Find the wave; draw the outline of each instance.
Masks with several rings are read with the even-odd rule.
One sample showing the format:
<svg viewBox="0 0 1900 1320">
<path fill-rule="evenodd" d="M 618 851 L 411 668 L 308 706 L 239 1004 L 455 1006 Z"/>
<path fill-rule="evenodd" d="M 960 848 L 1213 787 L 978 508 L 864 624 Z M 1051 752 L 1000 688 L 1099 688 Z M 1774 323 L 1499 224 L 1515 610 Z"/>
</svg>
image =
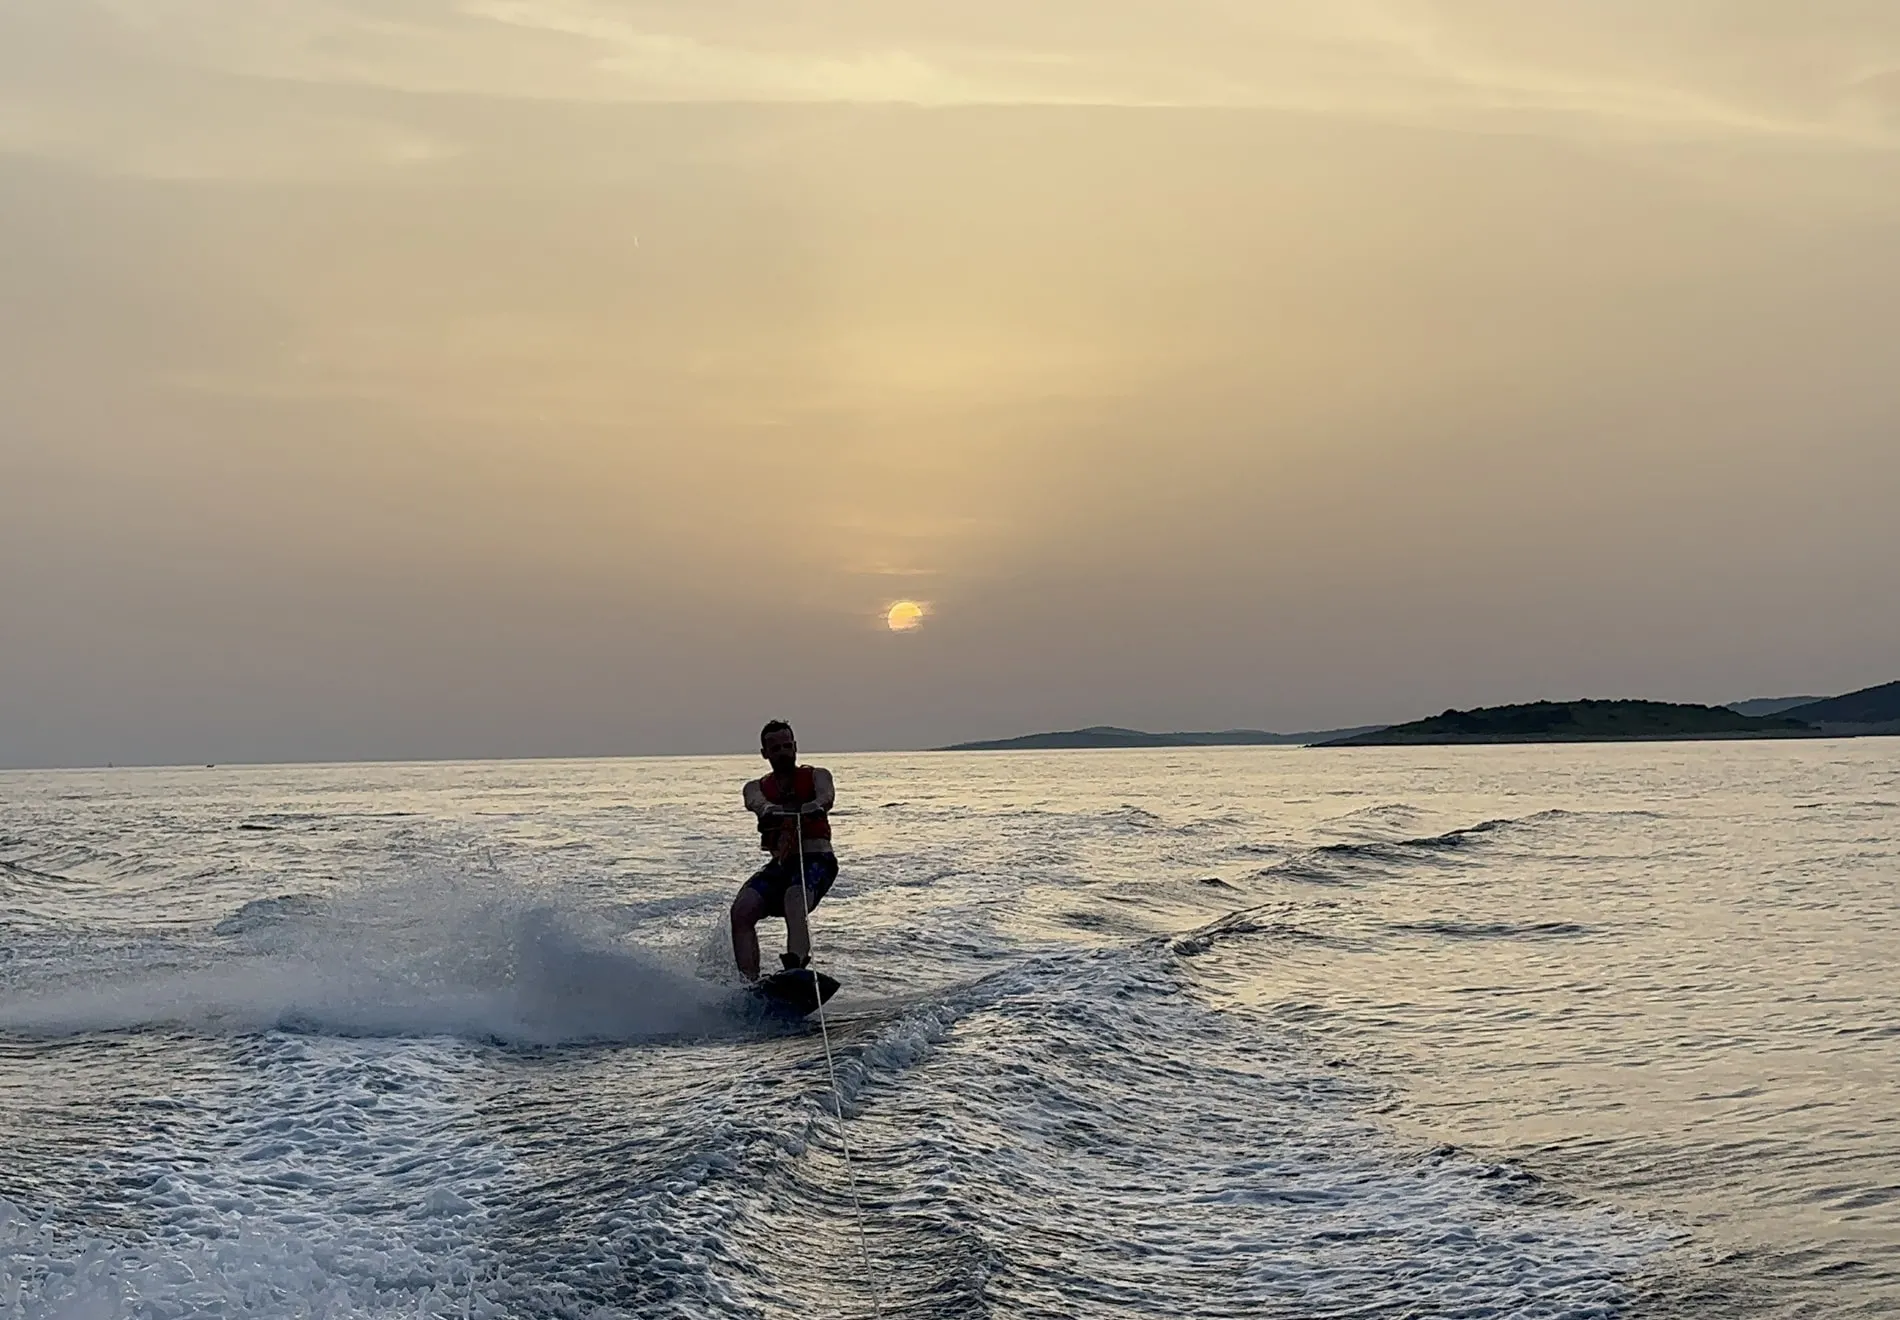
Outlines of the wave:
<svg viewBox="0 0 1900 1320">
<path fill-rule="evenodd" d="M 1245 845 L 1258 850 L 1290 852 L 1288 857 L 1254 873 L 1262 879 L 1291 879 L 1320 883 L 1344 883 L 1347 877 L 1366 866 L 1383 867 L 1412 864 L 1476 845 L 1510 833 L 1541 830 L 1575 820 L 1620 817 L 1654 818 L 1655 813 L 1640 811 L 1582 812 L 1551 808 L 1519 817 L 1499 817 L 1429 835 L 1396 839 L 1367 839 L 1319 844 L 1310 847 L 1273 849 L 1266 845 Z M 1390 812 L 1404 807 L 1368 808 L 1367 812 Z"/>
<path fill-rule="evenodd" d="M 222 946 L 175 945 L 161 970 L 149 948 L 138 967 L 125 967 L 108 950 L 84 973 L 0 1001 L 0 1032 L 42 1038 L 166 1028 L 225 1035 L 281 1029 L 342 1036 L 452 1037 L 527 1046 L 590 1042 L 625 1042 L 729 1033 L 745 1022 L 747 999 L 736 986 L 716 985 L 656 951 L 629 946 L 593 912 L 547 889 L 521 890 L 493 876 L 478 882 L 426 880 L 324 902 L 300 894 L 249 901 L 214 928 Z"/>
<path fill-rule="evenodd" d="M 1357 826 L 1369 823 L 1397 825 L 1415 819 L 1423 813 L 1422 809 L 1410 803 L 1394 802 L 1361 807 L 1329 818 L 1321 822 L 1321 829 L 1342 826 Z"/>
<path fill-rule="evenodd" d="M 16 876 L 32 881 L 63 885 L 70 885 L 76 883 L 71 877 L 25 865 L 0 859 L 0 876 Z"/>
<path fill-rule="evenodd" d="M 1385 928 L 1392 932 L 1466 938 L 1495 939 L 1539 938 L 1561 938 L 1583 936 L 1593 933 L 1590 927 L 1570 922 L 1509 923 L 1505 922 L 1465 922 L 1428 920 L 1424 921 L 1387 924 Z"/>
<path fill-rule="evenodd" d="M 137 1202 L 165 1224 L 162 1238 L 23 1215 L 0 1203 L 0 1310 L 36 1320 L 129 1314 L 126 1298 L 164 1314 L 371 1316 L 868 1313 L 875 1295 L 889 1314 L 1368 1315 L 1403 1309 L 1490 1314 L 1615 1314 L 1657 1241 L 1627 1218 L 1541 1205 L 1499 1168 L 1452 1151 L 1407 1148 L 1358 1115 L 1362 1091 L 1324 1066 L 1298 1039 L 1204 1009 L 1163 945 L 1040 955 L 837 1034 L 836 1093 L 815 1041 L 782 1040 L 731 1061 L 710 1086 L 701 1061 L 680 1069 L 691 1088 L 647 1090 L 658 1063 L 631 1055 L 615 1073 L 513 1059 L 536 1083 L 503 1102 L 479 1053 L 430 1047 L 362 1051 L 292 1036 L 251 1042 L 242 1103 L 204 1113 L 212 1139 L 181 1146 L 175 1131 L 139 1153 Z M 851 1205 L 861 1188 L 871 1279 L 859 1266 Z M 855 1178 L 843 1169 L 838 1120 L 849 1130 Z M 646 1094 L 666 1096 L 665 1111 L 642 1112 Z M 435 898 L 431 918 L 464 908 Z"/>
<path fill-rule="evenodd" d="M 347 1320 L 352 1317 L 500 1319 L 515 1312 L 487 1298 L 483 1280 L 470 1270 L 444 1278 L 439 1259 L 394 1235 L 369 1253 L 348 1284 L 338 1277 L 358 1261 L 339 1258 L 331 1243 L 307 1243 L 294 1234 L 241 1229 L 228 1241 L 191 1244 L 109 1240 L 66 1230 L 57 1221 L 32 1215 L 0 1197 L 0 1313 L 21 1320 L 101 1320 L 137 1316 L 301 1316 L 316 1320 Z"/>
<path fill-rule="evenodd" d="M 247 901 L 236 912 L 217 923 L 213 929 L 219 935 L 240 935 L 300 917 L 314 916 L 321 911 L 322 903 L 315 895 L 289 894 Z"/>
<path fill-rule="evenodd" d="M 1130 803 L 1124 803 L 1118 809 L 1105 813 L 1101 821 L 1110 828 L 1123 832 L 1145 832 L 1174 829 L 1164 818 L 1155 813 Z"/>
<path fill-rule="evenodd" d="M 1313 930 L 1290 919 L 1291 909 L 1283 905 L 1274 909 L 1263 907 L 1236 910 L 1200 927 L 1167 940 L 1167 947 L 1178 956 L 1195 957 L 1210 951 L 1221 942 L 1238 938 L 1260 936 L 1346 948 L 1349 942 L 1334 935 Z"/>
<path fill-rule="evenodd" d="M 1108 955 L 1062 955 L 1032 960 L 966 989 L 938 1008 L 905 1016 L 840 1064 L 875 1258 L 904 1261 L 886 1310 L 927 1312 L 952 1284 L 967 1290 L 971 1313 L 1198 1314 L 1258 1314 L 1367 1315 L 1403 1311 L 1498 1314 L 1615 1314 L 1628 1295 L 1624 1279 L 1663 1245 L 1659 1236 L 1630 1220 L 1551 1205 L 1511 1169 L 1450 1150 L 1411 1151 L 1357 1116 L 1362 1090 L 1311 1054 L 1298 1038 L 1203 1010 L 1183 985 L 1169 946 L 1158 943 Z M 1283 928 L 1270 912 L 1234 914 L 1216 927 Z M 1213 1218 L 1222 1226 L 1215 1238 L 1168 1229 Z M 931 1085 L 888 1088 L 894 1074 L 919 1072 Z M 1403 1283 L 1389 1272 L 1395 1255 L 1408 1262 Z M 823 1122 L 813 1128 L 814 1144 L 830 1146 Z"/>
<path fill-rule="evenodd" d="M 14 837 L 5 844 L 13 856 L 0 859 L 0 871 L 76 885 L 95 884 L 100 880 L 144 874 L 156 869 L 150 860 L 69 841 L 49 842 Z"/>
</svg>

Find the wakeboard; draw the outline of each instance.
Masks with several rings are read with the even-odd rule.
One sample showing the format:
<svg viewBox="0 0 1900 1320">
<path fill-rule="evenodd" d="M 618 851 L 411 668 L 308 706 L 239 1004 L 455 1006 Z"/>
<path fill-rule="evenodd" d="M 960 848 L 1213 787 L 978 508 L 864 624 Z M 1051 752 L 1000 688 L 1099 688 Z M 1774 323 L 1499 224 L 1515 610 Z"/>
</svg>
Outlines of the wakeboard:
<svg viewBox="0 0 1900 1320">
<path fill-rule="evenodd" d="M 765 977 L 755 984 L 754 991 L 772 1008 L 807 1016 L 833 996 L 839 988 L 839 983 L 829 976 L 809 968 L 784 970 Z"/>
</svg>

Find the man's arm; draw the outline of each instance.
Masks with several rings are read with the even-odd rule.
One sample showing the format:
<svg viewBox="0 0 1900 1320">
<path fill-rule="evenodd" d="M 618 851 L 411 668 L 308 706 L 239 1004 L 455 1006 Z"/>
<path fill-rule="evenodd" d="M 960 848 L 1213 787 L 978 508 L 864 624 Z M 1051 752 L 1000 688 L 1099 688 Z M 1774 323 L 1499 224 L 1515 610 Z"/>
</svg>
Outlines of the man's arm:
<svg viewBox="0 0 1900 1320">
<path fill-rule="evenodd" d="M 761 780 L 750 781 L 744 786 L 743 797 L 746 808 L 762 818 L 769 815 L 786 815 L 829 812 L 835 803 L 835 786 L 830 771 L 813 766 L 812 775 L 814 796 L 812 801 L 795 809 L 773 803 L 765 797 Z"/>
<path fill-rule="evenodd" d="M 815 766 L 812 771 L 814 799 L 810 809 L 820 812 L 829 812 L 835 804 L 835 787 L 833 779 L 829 771 Z"/>
<path fill-rule="evenodd" d="M 761 818 L 769 814 L 778 814 L 779 808 L 765 797 L 761 779 L 745 783 L 743 791 L 743 799 L 746 808 Z"/>
</svg>

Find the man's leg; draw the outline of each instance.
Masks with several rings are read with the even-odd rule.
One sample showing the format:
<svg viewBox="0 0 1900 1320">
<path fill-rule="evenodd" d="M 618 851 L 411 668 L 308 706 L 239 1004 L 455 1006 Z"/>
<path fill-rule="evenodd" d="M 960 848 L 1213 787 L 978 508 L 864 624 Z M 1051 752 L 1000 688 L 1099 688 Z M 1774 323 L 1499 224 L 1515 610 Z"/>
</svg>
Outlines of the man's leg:
<svg viewBox="0 0 1900 1320">
<path fill-rule="evenodd" d="M 760 952 L 756 929 L 757 923 L 764 914 L 765 899 L 749 884 L 742 888 L 731 907 L 731 928 L 733 952 L 738 969 L 747 980 L 756 981 L 759 977 Z"/>
<path fill-rule="evenodd" d="M 807 913 L 805 885 L 801 882 L 795 882 L 786 888 L 783 904 L 787 935 L 787 951 L 808 963 L 811 949 L 811 945 Z"/>
</svg>

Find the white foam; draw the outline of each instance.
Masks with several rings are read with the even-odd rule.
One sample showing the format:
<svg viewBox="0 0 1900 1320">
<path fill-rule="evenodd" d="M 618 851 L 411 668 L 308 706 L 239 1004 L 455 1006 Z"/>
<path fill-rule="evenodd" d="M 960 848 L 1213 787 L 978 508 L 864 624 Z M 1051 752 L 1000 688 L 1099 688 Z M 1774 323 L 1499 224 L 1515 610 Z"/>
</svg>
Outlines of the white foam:
<svg viewBox="0 0 1900 1320">
<path fill-rule="evenodd" d="M 1101 1315 L 1189 1314 L 1216 1298 L 1223 1313 L 1369 1314 L 1390 1304 L 1396 1286 L 1429 1311 L 1562 1317 L 1617 1314 L 1629 1296 L 1629 1278 L 1672 1244 L 1672 1235 L 1612 1210 L 1539 1197 L 1526 1177 L 1452 1151 L 1411 1151 L 1363 1119 L 1354 1087 L 1321 1068 L 1293 1038 L 1252 1032 L 1182 996 L 1153 947 L 1133 956 L 1039 958 L 970 988 L 955 1006 L 910 1012 L 853 1050 L 839 1067 L 859 1173 L 870 1200 L 904 1206 L 902 1217 L 873 1217 L 873 1252 L 884 1259 L 929 1258 L 931 1241 L 958 1234 L 982 1242 L 984 1258 L 1011 1266 L 992 1283 L 989 1300 L 998 1311 L 1057 1309 Z M 926 1303 L 928 1282 L 874 1265 L 874 1275 L 913 1306 Z M 830 1127 L 819 1125 L 812 1157 L 831 1162 Z"/>
<path fill-rule="evenodd" d="M 111 1170 L 111 1215 L 98 1218 L 78 1187 L 79 1207 L 32 1220 L 18 1206 L 0 1205 L 0 1314 L 43 1320 L 371 1316 L 503 1316 L 498 1269 L 485 1242 L 503 1207 L 511 1151 L 471 1119 L 470 1095 L 480 1093 L 485 1051 L 459 1043 L 273 1035 L 234 1046 L 234 1073 L 202 1075 L 178 1095 L 169 1120 L 139 1143 L 94 1153 Z"/>
<path fill-rule="evenodd" d="M 510 1314 L 474 1266 L 445 1275 L 441 1258 L 393 1239 L 367 1251 L 343 1252 L 272 1225 L 257 1228 L 235 1223 L 229 1235 L 210 1242 L 138 1243 L 89 1237 L 25 1215 L 18 1207 L 0 1199 L 0 1313 L 12 1320 L 159 1320 L 253 1316 L 325 1320 L 329 1318 L 398 1316 L 469 1320 Z"/>
<path fill-rule="evenodd" d="M 526 890 L 491 875 L 474 879 L 427 877 L 326 903 L 254 907 L 265 916 L 281 911 L 282 920 L 250 920 L 211 955 L 162 970 L 94 967 L 0 1002 L 0 1031 L 46 1038 L 167 1025 L 222 1034 L 283 1027 L 332 1034 L 380 1036 L 455 1036 L 534 1046 L 587 1041 L 632 1041 L 731 1030 L 731 988 L 697 976 L 689 963 L 631 945 L 584 907 L 545 885 Z"/>
</svg>

